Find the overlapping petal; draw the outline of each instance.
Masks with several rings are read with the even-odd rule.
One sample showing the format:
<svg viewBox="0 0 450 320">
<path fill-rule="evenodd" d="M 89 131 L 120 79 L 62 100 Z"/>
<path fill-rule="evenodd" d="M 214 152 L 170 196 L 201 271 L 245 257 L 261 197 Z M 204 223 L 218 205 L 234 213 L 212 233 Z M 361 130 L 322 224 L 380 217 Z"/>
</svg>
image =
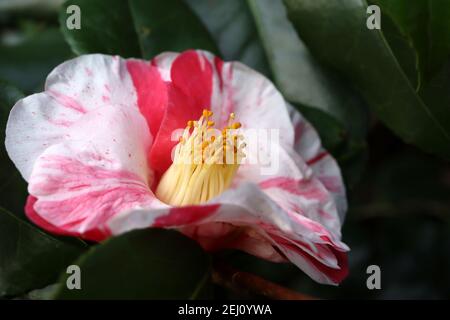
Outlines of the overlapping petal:
<svg viewBox="0 0 450 320">
<path fill-rule="evenodd" d="M 75 235 L 96 241 L 137 228 L 154 227 L 175 228 L 196 239 L 208 250 L 236 248 L 273 261 L 290 260 L 320 283 L 337 284 L 345 277 L 347 271 L 345 251 L 349 249 L 340 240 L 340 230 L 346 208 L 345 190 L 336 161 L 322 148 L 317 132 L 295 111 L 289 108 L 272 83 L 260 74 L 237 62 L 225 62 L 205 51 L 188 51 L 180 54 L 164 53 L 149 61 L 98 55 L 82 56 L 58 66 L 48 77 L 45 92 L 20 100 L 13 109 L 8 123 L 6 145 L 10 156 L 29 183 L 30 198 L 26 210 L 31 220 L 52 232 Z M 153 192 L 159 176 L 171 165 L 171 151 L 177 141 L 172 138 L 174 130 L 184 128 L 188 120 L 198 119 L 203 109 L 212 109 L 219 127 L 224 124 L 232 111 L 242 124 L 242 130 L 257 129 L 267 133 L 272 129 L 279 133 L 274 139 L 262 138 L 266 142 L 248 153 L 249 162 L 241 165 L 230 189 L 207 203 L 197 206 L 171 207 L 157 200 Z"/>
<path fill-rule="evenodd" d="M 263 132 L 270 130 L 278 131 L 280 135 L 279 143 L 283 146 L 293 146 L 294 134 L 292 123 L 286 110 L 286 105 L 284 99 L 275 87 L 267 78 L 238 62 L 225 62 L 208 52 L 191 50 L 180 54 L 172 53 L 164 53 L 152 59 L 152 65 L 156 66 L 165 80 L 170 81 L 172 94 L 166 114 L 163 120 L 162 130 L 158 134 L 152 154 L 152 163 L 154 168 L 161 171 L 165 171 L 171 163 L 169 150 L 178 142 L 171 137 L 174 130 L 184 128 L 187 121 L 199 118 L 203 109 L 209 109 L 214 112 L 214 120 L 219 128 L 225 126 L 230 113 L 234 113 L 244 129 L 257 129 Z"/>
<path fill-rule="evenodd" d="M 82 56 L 65 62 L 54 69 L 47 78 L 44 92 L 29 96 L 19 101 L 12 109 L 6 129 L 6 147 L 10 157 L 14 162 L 25 179 L 28 180 L 36 160 L 44 150 L 53 145 L 64 141 L 67 130 L 85 114 L 97 108 L 106 107 L 110 105 L 132 107 L 136 106 L 136 92 L 123 59 L 105 55 L 96 54 Z"/>
<path fill-rule="evenodd" d="M 33 207 L 40 217 L 57 228 L 92 239 L 94 233 L 94 240 L 102 239 L 107 235 L 106 222 L 116 214 L 134 208 L 148 207 L 153 204 L 158 203 L 149 187 L 153 178 L 153 172 L 147 167 L 147 153 L 151 145 L 151 137 L 144 118 L 136 109 L 109 106 L 89 113 L 71 127 L 64 142 L 52 146 L 44 151 L 36 161 L 29 182 L 29 193 L 37 199 Z M 92 128 L 95 128 L 95 136 L 92 135 Z"/>
<path fill-rule="evenodd" d="M 215 250 L 225 248 L 237 248 L 268 260 L 279 261 L 296 259 L 298 266 L 318 282 L 330 284 L 336 284 L 347 275 L 346 261 L 343 253 L 349 248 L 319 223 L 302 216 L 285 210 L 254 184 L 246 183 L 235 189 L 228 190 L 205 205 L 174 208 L 133 210 L 116 216 L 110 223 L 110 229 L 113 234 L 118 234 L 138 228 L 155 227 L 176 228 L 197 240 L 208 250 Z"/>
</svg>

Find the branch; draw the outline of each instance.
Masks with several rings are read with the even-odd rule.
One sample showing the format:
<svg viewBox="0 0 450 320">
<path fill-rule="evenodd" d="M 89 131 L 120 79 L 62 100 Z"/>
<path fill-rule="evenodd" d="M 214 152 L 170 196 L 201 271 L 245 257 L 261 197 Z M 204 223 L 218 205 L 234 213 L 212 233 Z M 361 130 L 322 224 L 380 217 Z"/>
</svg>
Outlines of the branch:
<svg viewBox="0 0 450 320">
<path fill-rule="evenodd" d="M 214 283 L 238 293 L 246 292 L 254 296 L 275 300 L 316 300 L 318 299 L 307 295 L 299 293 L 264 279 L 253 274 L 237 270 L 230 266 L 222 263 L 218 263 L 214 266 L 212 279 Z"/>
</svg>

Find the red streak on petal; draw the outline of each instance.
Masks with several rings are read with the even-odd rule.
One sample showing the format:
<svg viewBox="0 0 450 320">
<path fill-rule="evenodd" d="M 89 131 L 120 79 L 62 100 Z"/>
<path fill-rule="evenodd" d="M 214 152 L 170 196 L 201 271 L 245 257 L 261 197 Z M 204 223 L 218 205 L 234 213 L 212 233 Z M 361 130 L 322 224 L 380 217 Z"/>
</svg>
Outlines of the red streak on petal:
<svg viewBox="0 0 450 320">
<path fill-rule="evenodd" d="M 223 60 L 217 57 L 214 57 L 214 62 L 217 72 L 219 76 L 219 88 L 222 92 L 223 88 L 223 74 L 222 76 L 223 64 L 224 64 Z"/>
<path fill-rule="evenodd" d="M 168 227 L 181 226 L 189 224 L 193 224 L 208 217 L 214 213 L 221 205 L 215 204 L 214 205 L 194 206 L 178 207 L 170 209 L 169 214 L 157 218 L 152 226 L 156 227 Z"/>
<path fill-rule="evenodd" d="M 320 153 L 311 159 L 309 159 L 306 163 L 311 166 L 312 165 L 318 162 L 322 159 L 328 155 L 329 155 L 329 153 L 325 151 L 324 151 Z"/>
<path fill-rule="evenodd" d="M 277 177 L 270 179 L 266 180 L 259 183 L 260 188 L 263 189 L 277 188 L 290 193 L 297 195 L 302 196 L 309 199 L 315 199 L 321 201 L 328 196 L 311 180 L 299 180 L 286 177 Z"/>
<path fill-rule="evenodd" d="M 339 283 L 347 277 L 348 273 L 348 259 L 346 253 L 338 250 L 332 246 L 328 246 L 335 256 L 338 262 L 339 269 L 331 268 L 321 263 L 312 256 L 305 252 L 289 241 L 283 238 L 273 234 L 270 234 L 270 236 L 276 243 L 280 245 L 286 249 L 295 253 L 303 257 L 309 262 L 320 272 L 324 274 L 335 283 Z"/>
<path fill-rule="evenodd" d="M 209 61 L 204 55 L 193 50 L 182 52 L 173 62 L 171 70 L 171 78 L 174 85 L 182 91 L 183 91 L 186 96 L 193 100 L 193 105 L 200 109 L 210 108 L 212 92 L 213 71 L 211 63 Z"/>
<path fill-rule="evenodd" d="M 127 63 L 127 68 L 131 76 L 137 94 L 139 110 L 146 120 L 153 138 L 156 136 L 159 129 L 167 106 L 168 98 L 167 88 L 159 73 L 158 69 L 143 61 L 129 60 Z"/>
<path fill-rule="evenodd" d="M 318 176 L 319 181 L 320 180 L 327 190 L 334 193 L 338 193 L 342 192 L 342 183 L 340 179 L 338 177 L 334 176 Z"/>
<path fill-rule="evenodd" d="M 41 167 L 43 171 L 32 178 L 29 191 L 38 199 L 30 198 L 26 210 L 30 219 L 43 228 L 53 233 L 76 235 L 86 239 L 98 241 L 107 236 L 107 223 L 111 217 L 118 213 L 131 209 L 137 206 L 144 206 L 152 202 L 154 198 L 145 182 L 134 173 L 124 170 L 110 170 L 97 166 L 86 165 L 75 159 L 59 156 L 47 156 Z M 93 155 L 90 159 L 102 157 Z"/>
<path fill-rule="evenodd" d="M 70 97 L 60 93 L 53 90 L 48 91 L 48 93 L 59 103 L 63 106 L 81 113 L 85 113 L 87 112 L 84 107 L 79 104 L 76 100 Z"/>
</svg>

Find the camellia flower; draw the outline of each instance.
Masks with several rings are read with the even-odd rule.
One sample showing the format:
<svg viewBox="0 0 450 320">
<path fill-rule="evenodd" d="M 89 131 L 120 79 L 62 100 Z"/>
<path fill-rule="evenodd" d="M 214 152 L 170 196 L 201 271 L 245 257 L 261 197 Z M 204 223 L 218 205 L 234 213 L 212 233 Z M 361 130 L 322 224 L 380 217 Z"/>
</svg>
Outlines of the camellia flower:
<svg viewBox="0 0 450 320">
<path fill-rule="evenodd" d="M 24 211 L 31 221 L 50 232 L 97 241 L 137 228 L 155 227 L 176 229 L 195 239 L 207 250 L 235 248 L 272 261 L 291 261 L 319 283 L 337 284 L 347 275 L 346 245 L 340 241 L 340 230 L 346 208 L 345 190 L 337 163 L 322 147 L 317 133 L 305 119 L 288 105 L 272 83 L 263 76 L 238 62 L 225 62 L 207 52 L 190 50 L 183 53 L 164 53 L 149 61 L 97 54 L 81 56 L 60 65 L 48 76 L 44 92 L 29 96 L 19 101 L 11 111 L 6 130 L 6 145 L 9 155 L 28 184 L 29 197 Z"/>
</svg>

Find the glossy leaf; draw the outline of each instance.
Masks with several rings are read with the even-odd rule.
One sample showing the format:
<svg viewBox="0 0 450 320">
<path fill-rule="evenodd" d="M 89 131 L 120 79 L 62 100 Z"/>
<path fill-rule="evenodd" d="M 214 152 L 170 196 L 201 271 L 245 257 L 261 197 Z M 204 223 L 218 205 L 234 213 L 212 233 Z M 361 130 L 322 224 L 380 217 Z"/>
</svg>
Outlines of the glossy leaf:
<svg viewBox="0 0 450 320">
<path fill-rule="evenodd" d="M 135 29 L 138 35 L 141 47 L 143 57 L 149 59 L 164 51 L 171 51 L 180 52 L 189 49 L 204 49 L 218 54 L 218 50 L 211 36 L 198 18 L 184 2 L 179 0 L 152 1 L 146 0 L 129 0 L 130 7 Z"/>
<path fill-rule="evenodd" d="M 123 0 L 70 0 L 65 2 L 60 11 L 59 18 L 62 32 L 74 53 L 79 54 L 93 53 L 116 54 L 125 57 L 139 57 L 141 52 L 139 46 L 138 39 L 134 29 L 133 22 L 127 1 Z M 80 9 L 81 15 L 81 29 L 69 29 L 66 23 L 71 14 L 67 14 L 67 8 L 73 5 L 77 5 Z"/>
<path fill-rule="evenodd" d="M 210 261 L 208 255 L 199 247 L 197 243 L 178 232 L 160 229 L 146 229 L 132 231 L 123 235 L 113 238 L 93 248 L 75 263 L 81 270 L 81 290 L 68 290 L 66 286 L 67 274 L 63 274 L 55 298 L 60 299 L 190 299 L 207 298 L 210 290 Z"/>
<path fill-rule="evenodd" d="M 83 251 L 85 245 L 82 241 L 65 242 L 48 235 L 32 225 L 18 218 L 11 213 L 0 207 L 0 297 L 19 295 L 30 291 L 34 289 L 38 289 L 56 281 L 59 273 L 64 269 Z"/>
<path fill-rule="evenodd" d="M 440 70 L 450 57 L 450 2 L 446 0 L 423 0 L 419 1 L 399 0 L 371 0 L 370 2 L 380 6 L 383 14 L 391 16 L 405 35 L 409 38 L 419 54 L 419 64 L 424 82 L 426 82 L 434 76 L 434 74 Z"/>
<path fill-rule="evenodd" d="M 294 103 L 315 107 L 334 117 L 350 131 L 360 137 L 365 135 L 367 128 L 367 115 L 363 103 L 356 93 L 351 90 L 345 83 L 329 70 L 320 65 L 298 37 L 292 25 L 286 18 L 286 10 L 281 0 L 249 0 L 250 7 L 257 24 L 257 27 L 273 73 L 275 81 L 280 89 L 288 100 Z"/>
<path fill-rule="evenodd" d="M 66 60 L 72 55 L 59 30 L 55 29 L 48 29 L 37 32 L 34 36 L 27 37 L 18 43 L 8 45 L 4 44 L 0 45 L 0 79 L 6 80 L 20 89 L 26 92 L 36 92 L 42 90 L 46 77 L 54 67 Z"/>
<path fill-rule="evenodd" d="M 230 61 L 237 60 L 264 74 L 269 77 L 271 76 L 265 52 L 257 32 L 255 22 L 246 0 L 184 0 L 192 9 L 207 28 L 218 46 L 223 59 Z"/>
<path fill-rule="evenodd" d="M 210 35 L 195 15 L 182 1 L 174 0 L 163 1 L 135 0 L 72 0 L 65 3 L 60 12 L 60 22 L 62 31 L 73 51 L 77 54 L 96 53 L 115 54 L 125 57 L 138 57 L 151 58 L 163 51 L 181 51 L 192 48 L 199 48 L 216 52 L 215 45 Z M 68 30 L 66 21 L 69 16 L 66 10 L 69 5 L 78 5 L 81 11 L 81 29 Z"/>
<path fill-rule="evenodd" d="M 322 0 L 285 0 L 290 18 L 300 36 L 318 57 L 350 78 L 370 104 L 372 108 L 381 120 L 407 143 L 415 144 L 424 150 L 450 159 L 450 117 L 447 106 L 438 103 L 434 104 L 427 104 L 417 93 L 413 85 L 397 59 L 382 32 L 378 30 L 369 30 L 366 26 L 366 2 L 362 0 L 351 0 L 338 2 Z"/>
</svg>

